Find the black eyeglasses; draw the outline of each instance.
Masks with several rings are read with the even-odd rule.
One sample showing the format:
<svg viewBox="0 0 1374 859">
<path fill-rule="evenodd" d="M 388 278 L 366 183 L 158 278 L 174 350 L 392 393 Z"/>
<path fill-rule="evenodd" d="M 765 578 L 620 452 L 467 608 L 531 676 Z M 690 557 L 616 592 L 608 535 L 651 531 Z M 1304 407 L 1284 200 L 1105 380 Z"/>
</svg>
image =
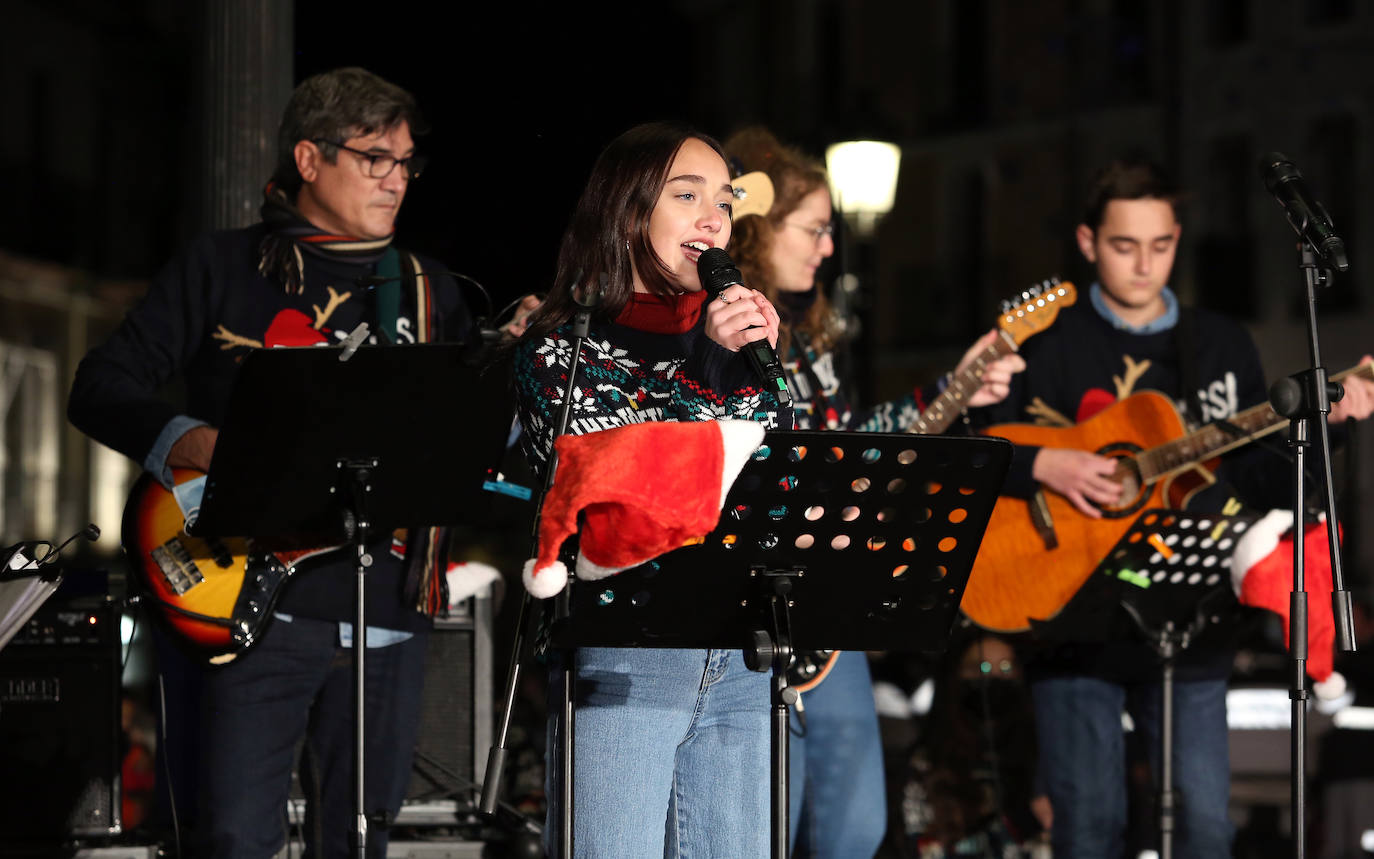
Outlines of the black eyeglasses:
<svg viewBox="0 0 1374 859">
<path fill-rule="evenodd" d="M 389 154 L 366 152 L 349 147 L 340 142 L 317 137 L 313 141 L 317 144 L 326 144 L 355 154 L 366 160 L 367 165 L 366 170 L 368 177 L 381 179 L 389 176 L 396 166 L 400 165 L 407 180 L 417 179 L 427 164 L 427 158 L 416 153 L 406 158 L 398 158 Z"/>
</svg>

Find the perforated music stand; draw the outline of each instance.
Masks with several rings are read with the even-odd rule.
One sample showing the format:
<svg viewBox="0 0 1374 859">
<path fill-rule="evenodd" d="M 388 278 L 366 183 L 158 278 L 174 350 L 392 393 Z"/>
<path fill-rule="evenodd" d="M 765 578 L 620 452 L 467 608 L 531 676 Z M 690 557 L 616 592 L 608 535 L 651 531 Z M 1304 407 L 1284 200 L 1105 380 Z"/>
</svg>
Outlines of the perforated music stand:
<svg viewBox="0 0 1374 859">
<path fill-rule="evenodd" d="M 646 647 L 743 649 L 755 670 L 773 669 L 772 722 L 772 855 L 786 856 L 788 837 L 787 808 L 788 706 L 797 694 L 786 685 L 786 665 L 793 649 L 941 651 L 955 620 L 967 578 L 1010 461 L 1011 445 L 1003 439 L 836 432 L 772 432 L 731 489 L 719 525 L 700 544 L 684 547 L 608 579 L 574 585 L 568 613 L 553 623 L 549 638 L 556 647 Z M 565 808 L 569 806 L 570 783 L 564 785 Z"/>
<path fill-rule="evenodd" d="M 483 481 L 500 461 L 514 408 L 506 373 L 486 370 L 481 354 L 464 344 L 428 344 L 379 348 L 300 347 L 257 350 L 248 355 L 240 368 L 216 445 L 196 522 L 188 529 L 197 537 L 251 537 L 274 547 L 304 547 L 350 543 L 355 556 L 356 608 L 353 655 L 355 682 L 355 852 L 361 858 L 365 852 L 368 822 L 364 801 L 364 726 L 366 629 L 364 572 L 373 562 L 366 548 L 372 536 L 397 527 L 415 528 L 456 524 L 483 504 Z"/>
<path fill-rule="evenodd" d="M 1156 650 L 1162 662 L 1160 812 L 1161 859 L 1172 858 L 1175 802 L 1172 764 L 1174 663 L 1179 653 L 1212 631 L 1220 630 L 1236 603 L 1232 587 L 1231 560 L 1236 543 L 1257 517 L 1252 514 L 1204 514 L 1164 509 L 1148 509 L 1140 515 L 1061 612 L 1049 621 L 1031 621 L 1032 631 L 1043 639 L 1108 642 L 1138 633 Z M 1121 624 L 1117 606 L 1128 615 L 1133 623 Z"/>
<path fill-rule="evenodd" d="M 1209 628 L 1216 628 L 1224 619 L 1224 609 L 1232 601 L 1231 556 L 1238 538 L 1255 522 L 1254 514 L 1204 514 L 1164 509 L 1145 509 L 1058 615 L 1046 620 L 1030 620 L 1033 634 L 1046 640 L 1107 641 L 1133 636 L 1132 628 L 1151 638 L 1170 623 L 1179 631 L 1191 629 L 1190 644 Z M 1121 624 L 1118 606 L 1134 620 L 1135 626 Z"/>
</svg>

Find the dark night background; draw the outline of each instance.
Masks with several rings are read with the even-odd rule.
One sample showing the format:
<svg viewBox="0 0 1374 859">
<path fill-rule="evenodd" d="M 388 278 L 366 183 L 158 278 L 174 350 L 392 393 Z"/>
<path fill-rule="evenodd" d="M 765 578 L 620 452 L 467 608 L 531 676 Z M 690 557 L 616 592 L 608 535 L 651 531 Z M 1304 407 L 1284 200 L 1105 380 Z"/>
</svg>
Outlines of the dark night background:
<svg viewBox="0 0 1374 859">
<path fill-rule="evenodd" d="M 870 238 L 850 233 L 821 278 L 827 289 L 843 270 L 860 277 L 855 310 L 864 332 L 854 348 L 866 399 L 884 398 L 951 368 L 965 346 L 994 321 L 1000 299 L 1054 273 L 1087 285 L 1091 278 L 1072 242 L 1084 188 L 1095 168 L 1127 150 L 1145 150 L 1168 164 L 1190 192 L 1172 285 L 1185 300 L 1234 314 L 1255 334 L 1270 379 L 1302 369 L 1307 357 L 1293 232 L 1257 174 L 1260 154 L 1279 149 L 1298 164 L 1345 238 L 1352 270 L 1321 296 L 1323 355 L 1329 369 L 1345 369 L 1374 348 L 1374 207 L 1374 4 L 1355 0 L 675 0 L 578 4 L 173 0 L 0 0 L 0 230 L 0 357 L 24 410 L 0 401 L 0 543 L 70 532 L 94 518 L 116 534 L 118 505 L 132 473 L 117 470 L 62 417 L 67 387 L 80 355 L 114 325 L 160 266 L 208 224 L 203 203 L 217 173 L 204 157 L 208 54 L 204 8 L 270 9 L 292 34 L 287 87 L 313 73 L 342 65 L 361 65 L 414 92 L 432 129 L 419 143 L 432 165 L 408 191 L 397 239 L 484 283 L 498 304 L 547 288 L 562 227 L 598 152 L 615 135 L 641 120 L 681 118 L 722 139 L 741 126 L 759 122 L 818 158 L 832 141 L 872 137 L 900 143 L 904 155 L 895 206 Z M 1374 527 L 1374 472 L 1367 460 L 1374 436 L 1368 421 L 1353 438 L 1364 463 L 1344 457 L 1351 587 L 1365 595 L 1373 581 L 1374 542 L 1360 536 Z M 266 82 L 246 79 L 230 92 L 272 114 L 263 146 L 272 150 L 279 109 Z"/>
<path fill-rule="evenodd" d="M 1300 166 L 1346 238 L 1353 270 L 1322 295 L 1324 358 L 1332 369 L 1349 367 L 1369 348 L 1370 271 L 1360 262 L 1374 253 L 1374 224 L 1364 204 L 1374 175 L 1369 150 L 1374 128 L 1374 7 L 1354 0 L 1160 0 L 1045 0 L 1036 4 L 987 0 L 717 0 L 561 5 L 378 3 L 134 0 L 5 0 L 0 72 L 7 98 L 0 144 L 0 183 L 12 204 L 0 213 L 0 285 L 9 320 L 0 332 L 14 343 L 56 350 L 60 380 L 163 262 L 210 222 L 204 205 L 224 167 L 206 163 L 207 103 L 214 86 L 263 113 L 262 151 L 270 150 L 279 110 L 270 101 L 308 74 L 347 63 L 365 66 L 414 91 L 433 129 L 421 142 L 433 165 L 410 190 L 401 216 L 399 238 L 486 284 L 498 304 L 546 287 L 564 222 L 600 147 L 636 121 L 683 118 L 722 138 L 743 125 L 760 122 L 819 158 L 828 142 L 867 136 L 896 141 L 905 153 L 895 206 L 870 239 L 848 234 L 821 279 L 828 289 L 842 269 L 860 276 L 855 310 L 865 330 L 855 347 L 865 399 L 883 398 L 945 370 L 996 315 L 999 300 L 1049 275 L 1090 278 L 1071 241 L 1084 187 L 1095 167 L 1126 150 L 1145 150 L 1171 166 L 1191 193 L 1173 286 L 1186 300 L 1232 313 L 1252 327 L 1272 378 L 1300 369 L 1306 357 L 1292 232 L 1255 170 L 1261 152 L 1283 150 Z M 230 62 L 213 56 L 208 9 L 244 10 L 225 54 L 264 36 L 264 9 L 282 24 L 266 34 L 289 42 L 270 71 L 279 81 L 213 79 Z M 80 440 L 63 441 L 62 498 L 86 494 Z M 85 332 L 56 321 L 82 301 Z M 254 217 L 259 178 L 241 200 L 242 219 Z M 79 503 L 63 504 L 62 521 L 80 518 Z M 30 305 L 46 303 L 51 313 L 40 319 Z"/>
</svg>

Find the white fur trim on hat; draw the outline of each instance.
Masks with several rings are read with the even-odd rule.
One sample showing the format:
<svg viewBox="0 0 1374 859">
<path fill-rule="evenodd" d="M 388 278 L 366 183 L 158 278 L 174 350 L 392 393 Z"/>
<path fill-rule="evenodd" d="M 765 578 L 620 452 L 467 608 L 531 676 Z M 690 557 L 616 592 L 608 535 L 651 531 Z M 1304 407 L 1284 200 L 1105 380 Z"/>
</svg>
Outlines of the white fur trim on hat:
<svg viewBox="0 0 1374 859">
<path fill-rule="evenodd" d="M 723 509 L 728 492 L 744 466 L 763 441 L 765 431 L 763 425 L 754 421 L 734 420 L 723 420 L 715 422 L 720 431 L 724 455 L 719 506 Z"/>
<path fill-rule="evenodd" d="M 1238 596 L 1241 594 L 1243 581 L 1246 574 L 1253 566 L 1266 558 L 1276 550 L 1283 535 L 1291 529 L 1293 522 L 1292 510 L 1274 509 L 1253 524 L 1250 528 L 1237 542 L 1232 555 L 1231 573 L 1233 589 Z"/>
</svg>

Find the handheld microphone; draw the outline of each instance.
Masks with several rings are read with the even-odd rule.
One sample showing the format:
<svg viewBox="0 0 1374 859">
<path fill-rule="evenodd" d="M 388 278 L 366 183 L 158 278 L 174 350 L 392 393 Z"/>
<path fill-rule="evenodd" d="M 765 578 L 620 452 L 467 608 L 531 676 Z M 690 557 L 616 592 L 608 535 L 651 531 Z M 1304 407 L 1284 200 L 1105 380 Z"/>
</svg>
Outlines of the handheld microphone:
<svg viewBox="0 0 1374 859">
<path fill-rule="evenodd" d="M 1343 272 L 1349 268 L 1343 241 L 1336 233 L 1326 210 L 1310 194 L 1299 170 L 1283 153 L 1269 152 L 1260 160 L 1259 169 L 1267 190 L 1275 197 L 1283 208 L 1290 223 L 1301 238 L 1310 245 L 1336 270 Z"/>
<path fill-rule="evenodd" d="M 783 373 L 783 367 L 775 349 L 769 344 L 766 337 L 745 344 L 741 349 L 746 355 L 765 386 L 771 389 L 785 407 L 792 403 Z M 703 289 L 713 298 L 729 285 L 739 284 L 743 286 L 741 274 L 726 251 L 720 248 L 709 248 L 698 257 L 698 273 Z"/>
</svg>

